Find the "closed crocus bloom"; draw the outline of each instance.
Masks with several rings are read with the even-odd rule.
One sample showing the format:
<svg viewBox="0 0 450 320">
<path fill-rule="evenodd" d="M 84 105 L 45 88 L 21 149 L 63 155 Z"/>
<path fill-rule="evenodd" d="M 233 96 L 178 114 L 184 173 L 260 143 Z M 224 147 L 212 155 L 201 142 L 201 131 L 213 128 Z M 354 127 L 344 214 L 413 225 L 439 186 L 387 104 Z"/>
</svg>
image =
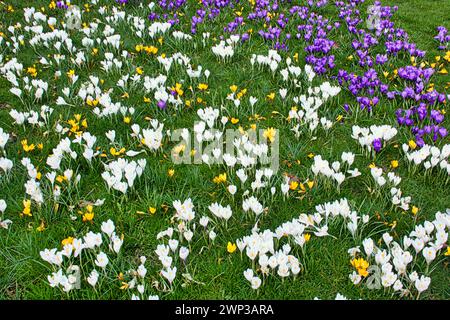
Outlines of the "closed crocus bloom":
<svg viewBox="0 0 450 320">
<path fill-rule="evenodd" d="M 108 130 L 110 131 L 106 132 L 106 134 L 105 134 L 108 139 L 110 142 L 114 142 L 116 138 L 116 131 L 112 130 Z"/>
<path fill-rule="evenodd" d="M 295 243 L 301 246 L 302 248 L 303 246 L 306 241 L 305 236 L 302 234 L 298 234 L 300 235 L 296 235 L 294 238 Z"/>
<path fill-rule="evenodd" d="M 186 260 L 187 256 L 188 258 L 189 253 L 189 249 L 187 247 L 181 246 L 183 247 L 180 247 L 179 251 L 179 255 L 182 260 Z"/>
<path fill-rule="evenodd" d="M 236 244 L 240 252 L 242 252 L 246 246 L 247 245 L 245 241 L 241 241 L 239 238 L 237 241 L 236 239 Z"/>
<path fill-rule="evenodd" d="M 137 270 L 138 275 L 142 278 L 144 278 L 147 272 L 147 270 L 143 264 L 140 264 Z"/>
<path fill-rule="evenodd" d="M 169 244 L 170 249 L 171 249 L 174 253 L 176 249 L 177 249 L 179 241 L 175 239 L 170 239 L 168 244 Z"/>
<path fill-rule="evenodd" d="M 290 268 L 292 273 L 294 276 L 298 274 L 299 272 L 300 274 L 301 269 L 299 264 L 297 263 L 291 263 L 291 264 Z"/>
<path fill-rule="evenodd" d="M 434 228 L 434 224 L 428 221 L 425 221 L 424 224 L 425 229 L 427 233 L 427 234 L 431 234 L 433 232 Z"/>
<path fill-rule="evenodd" d="M 145 290 L 145 286 L 141 284 L 142 285 L 139 285 L 138 284 L 137 289 L 140 294 L 143 294 Z"/>
<path fill-rule="evenodd" d="M 406 236 L 404 236 L 403 240 L 404 248 L 405 250 L 409 248 L 410 247 L 412 243 L 412 239 Z"/>
<path fill-rule="evenodd" d="M 381 177 L 378 177 L 376 181 L 378 182 L 376 183 L 380 186 L 384 186 L 382 185 L 386 184 L 386 179 L 384 177 L 380 176 Z"/>
<path fill-rule="evenodd" d="M 287 264 L 283 264 L 278 266 L 277 274 L 282 277 L 284 278 L 285 277 L 289 276 L 290 271 L 289 270 L 289 266 L 288 268 Z"/>
<path fill-rule="evenodd" d="M 290 188 L 290 187 L 289 183 L 284 183 L 282 184 L 281 185 L 281 189 L 282 193 L 286 195 L 288 192 Z"/>
<path fill-rule="evenodd" d="M 345 175 L 343 173 L 339 172 L 334 174 L 333 173 L 333 177 L 336 181 L 338 185 L 338 186 L 342 184 L 343 183 L 345 179 Z"/>
<path fill-rule="evenodd" d="M 436 258 L 436 249 L 432 247 L 427 247 L 423 249 L 422 253 L 428 265 L 429 264 Z"/>
<path fill-rule="evenodd" d="M 7 142 L 8 142 L 10 135 L 3 130 L 4 129 L 0 127 L 0 149 L 4 149 Z"/>
<path fill-rule="evenodd" d="M 254 273 L 252 269 L 248 269 L 243 272 L 245 273 L 243 273 L 245 278 L 249 281 L 251 281 L 253 278 Z"/>
<path fill-rule="evenodd" d="M 353 237 L 355 233 L 357 228 L 357 223 L 356 221 L 354 222 L 349 222 L 347 225 L 348 230 L 349 230 Z"/>
<path fill-rule="evenodd" d="M 234 185 L 229 185 L 228 188 L 227 188 L 231 195 L 234 195 L 236 193 L 237 189 L 238 188 Z"/>
<path fill-rule="evenodd" d="M 250 282 L 251 282 L 251 285 L 252 289 L 256 289 L 255 290 L 259 288 L 262 282 L 260 278 L 258 277 L 253 277 Z"/>
<path fill-rule="evenodd" d="M 277 251 L 278 258 L 277 256 L 278 264 L 279 265 L 287 264 L 288 262 L 288 258 L 284 253 L 279 251 L 278 253 Z"/>
<path fill-rule="evenodd" d="M 112 248 L 115 253 L 119 253 L 120 250 L 122 246 L 123 242 L 123 240 L 119 237 L 114 235 L 111 239 L 112 243 Z"/>
<path fill-rule="evenodd" d="M 447 242 L 448 238 L 448 233 L 447 233 L 444 231 L 441 230 L 437 232 L 436 235 L 435 247 L 439 249 Z"/>
<path fill-rule="evenodd" d="M 191 241 L 193 236 L 193 232 L 190 230 L 188 230 L 184 232 L 183 235 L 185 239 L 189 242 Z"/>
<path fill-rule="evenodd" d="M 203 218 L 200 218 L 199 222 L 201 226 L 204 226 L 202 227 L 206 228 L 209 222 L 209 218 L 205 216 L 201 217 Z"/>
<path fill-rule="evenodd" d="M 0 213 L 2 213 L 2 215 L 5 211 L 7 207 L 7 206 L 6 202 L 2 199 L 0 199 Z"/>
<path fill-rule="evenodd" d="M 273 269 L 277 267 L 278 265 L 278 261 L 276 257 L 275 256 L 271 256 L 268 261 L 268 263 L 270 267 L 271 268 Z"/>
<path fill-rule="evenodd" d="M 78 256 L 85 247 L 85 245 L 81 239 L 74 239 L 72 243 L 74 250 L 75 250 L 73 254 L 75 256 L 73 257 L 78 257 Z"/>
<path fill-rule="evenodd" d="M 392 272 L 393 267 L 391 263 L 387 262 L 388 263 L 383 264 L 381 267 L 383 273 L 386 274 Z"/>
<path fill-rule="evenodd" d="M 418 238 L 416 238 L 416 239 L 412 241 L 412 244 L 416 252 L 417 253 L 418 253 L 423 249 L 424 245 L 424 241 L 422 239 Z"/>
<path fill-rule="evenodd" d="M 265 267 L 267 266 L 269 262 L 269 257 L 268 259 L 267 255 L 263 254 L 259 256 L 258 262 L 261 267 Z"/>
<path fill-rule="evenodd" d="M 291 246 L 288 244 L 284 244 L 286 245 L 283 245 L 282 249 L 284 254 L 287 255 L 289 254 L 291 250 Z"/>
<path fill-rule="evenodd" d="M 393 239 L 393 237 L 388 234 L 390 233 L 384 233 L 382 237 L 383 237 L 383 239 L 387 246 L 389 246 L 389 245 Z"/>
<path fill-rule="evenodd" d="M 247 247 L 246 251 L 246 255 L 252 260 L 254 260 L 256 257 L 258 253 L 257 249 L 253 247 Z"/>
</svg>

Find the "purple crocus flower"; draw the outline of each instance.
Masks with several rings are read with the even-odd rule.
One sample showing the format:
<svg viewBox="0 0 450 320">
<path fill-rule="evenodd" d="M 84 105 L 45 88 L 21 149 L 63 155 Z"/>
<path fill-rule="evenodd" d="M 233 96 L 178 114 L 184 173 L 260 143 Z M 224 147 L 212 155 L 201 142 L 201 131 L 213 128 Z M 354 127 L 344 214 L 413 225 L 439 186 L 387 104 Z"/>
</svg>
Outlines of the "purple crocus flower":
<svg viewBox="0 0 450 320">
<path fill-rule="evenodd" d="M 378 152 L 381 150 L 382 146 L 382 141 L 379 137 L 378 139 L 373 140 L 372 144 L 375 151 Z"/>
<path fill-rule="evenodd" d="M 157 104 L 157 106 L 161 109 L 165 109 L 166 107 L 166 102 L 162 100 L 159 100 Z"/>
</svg>

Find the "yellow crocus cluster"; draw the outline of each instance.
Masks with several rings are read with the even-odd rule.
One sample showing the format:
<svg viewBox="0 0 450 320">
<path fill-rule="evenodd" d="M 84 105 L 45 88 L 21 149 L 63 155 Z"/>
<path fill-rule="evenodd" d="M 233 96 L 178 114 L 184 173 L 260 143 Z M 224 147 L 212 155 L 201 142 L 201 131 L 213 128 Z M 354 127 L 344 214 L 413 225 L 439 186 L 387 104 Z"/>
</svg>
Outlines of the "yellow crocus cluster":
<svg viewBox="0 0 450 320">
<path fill-rule="evenodd" d="M 64 175 L 59 175 L 56 177 L 56 181 L 61 184 L 66 181 L 68 181 L 68 178 Z"/>
<path fill-rule="evenodd" d="M 98 105 L 99 101 L 99 99 L 97 99 L 87 98 L 86 101 L 86 103 L 88 106 L 95 107 Z"/>
<path fill-rule="evenodd" d="M 37 75 L 37 70 L 34 66 L 32 67 L 28 67 L 27 69 L 27 73 L 31 75 L 32 77 L 36 77 Z"/>
<path fill-rule="evenodd" d="M 300 193 L 304 193 L 307 191 L 304 183 L 299 182 L 295 180 L 291 180 L 289 184 L 290 191 L 291 190 L 296 190 L 299 188 L 298 192 Z M 311 190 L 315 184 L 314 181 L 310 181 L 309 179 L 305 182 L 309 189 Z"/>
<path fill-rule="evenodd" d="M 208 89 L 208 84 L 202 83 L 200 83 L 197 88 L 202 91 L 204 91 Z"/>
<path fill-rule="evenodd" d="M 366 277 L 368 274 L 367 267 L 368 269 L 369 265 L 368 261 L 367 261 L 362 258 L 355 259 L 351 260 L 351 265 L 356 268 L 357 271 L 360 276 Z"/>
<path fill-rule="evenodd" d="M 124 154 L 126 150 L 125 148 L 121 148 L 120 150 L 116 150 L 116 148 L 112 147 L 111 146 L 110 151 L 111 155 L 116 156 L 120 156 Z"/>
<path fill-rule="evenodd" d="M 178 96 L 182 96 L 184 93 L 184 91 L 182 89 L 182 85 L 179 83 L 175 83 L 177 84 L 169 89 L 176 92 Z"/>
<path fill-rule="evenodd" d="M 35 144 L 28 144 L 28 140 L 26 139 L 25 139 L 21 141 L 22 147 L 25 152 L 30 152 L 34 150 L 35 148 Z"/>
<path fill-rule="evenodd" d="M 22 215 L 25 215 L 30 217 L 32 216 L 31 209 L 31 200 L 23 200 L 23 204 L 24 208 L 22 212 Z"/>
<path fill-rule="evenodd" d="M 83 215 L 82 217 L 82 221 L 85 222 L 92 222 L 92 221 L 94 218 L 93 206 L 91 205 L 87 205 L 86 207 L 86 211 L 84 212 L 80 211 L 79 213 Z"/>
<path fill-rule="evenodd" d="M 213 182 L 217 184 L 223 183 L 226 182 L 227 178 L 227 177 L 226 173 L 222 173 L 224 174 L 219 174 L 219 175 L 213 178 Z"/>
<path fill-rule="evenodd" d="M 153 46 L 145 46 L 141 44 L 139 44 L 135 46 L 136 53 L 137 52 L 145 51 L 146 53 L 156 55 L 158 52 L 158 48 Z"/>
<path fill-rule="evenodd" d="M 247 89 L 245 88 L 243 89 L 237 93 L 236 97 L 239 101 L 247 92 Z"/>
<path fill-rule="evenodd" d="M 236 93 L 237 92 L 236 96 L 237 100 L 239 100 L 246 94 L 248 90 L 245 88 L 241 90 L 238 92 L 237 93 L 238 87 L 238 86 L 233 84 L 233 85 L 230 86 L 230 91 L 231 89 L 232 93 Z"/>
<path fill-rule="evenodd" d="M 69 236 L 69 237 L 66 238 L 62 240 L 61 244 L 63 245 L 61 246 L 64 246 L 68 244 L 72 244 L 74 239 L 74 238 Z"/>
<path fill-rule="evenodd" d="M 450 62 L 450 51 L 447 51 L 445 57 L 444 55 L 444 60 L 447 60 L 445 61 Z"/>
<path fill-rule="evenodd" d="M 71 127 L 69 131 L 71 133 L 73 133 L 77 135 L 78 136 L 82 134 L 82 130 L 87 128 L 88 127 L 87 120 L 84 118 L 83 120 L 80 114 L 75 114 L 74 117 L 74 119 L 69 119 L 67 122 Z"/>
<path fill-rule="evenodd" d="M 269 129 L 264 130 L 263 134 L 264 138 L 268 139 L 272 144 L 275 141 L 276 131 L 277 130 L 272 127 L 268 128 Z"/>
</svg>

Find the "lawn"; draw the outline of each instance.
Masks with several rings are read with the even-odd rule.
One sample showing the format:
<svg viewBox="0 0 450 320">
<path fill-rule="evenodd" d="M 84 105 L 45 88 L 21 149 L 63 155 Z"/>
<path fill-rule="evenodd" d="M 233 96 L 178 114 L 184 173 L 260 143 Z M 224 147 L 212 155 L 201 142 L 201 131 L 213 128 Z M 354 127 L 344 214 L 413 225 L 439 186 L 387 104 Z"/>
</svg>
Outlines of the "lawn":
<svg viewBox="0 0 450 320">
<path fill-rule="evenodd" d="M 448 110 L 450 79 L 450 43 L 444 51 L 436 39 L 438 25 L 450 29 L 449 0 L 381 1 L 383 6 L 399 6 L 396 12 L 383 8 L 381 18 L 404 31 L 380 27 L 385 34 L 366 29 L 367 7 L 375 1 L 311 1 L 258 1 L 223 1 L 223 8 L 211 1 L 165 1 L 130 1 L 122 5 L 113 0 L 59 1 L 8 1 L 0 1 L 1 32 L 0 73 L 0 186 L 0 221 L 0 299 L 129 299 L 134 298 L 193 299 L 334 299 L 338 293 L 350 299 L 450 299 L 448 232 L 450 227 L 449 156 L 450 152 Z M 279 165 L 271 174 L 262 163 L 246 166 L 241 158 L 234 167 L 227 163 L 207 164 L 200 151 L 191 152 L 195 145 L 181 146 L 168 134 L 185 127 L 194 142 L 198 134 L 194 125 L 212 118 L 212 127 L 225 136 L 226 129 L 240 137 L 260 130 L 265 140 L 259 141 L 272 152 L 277 145 Z M 388 52 L 386 42 L 402 38 L 402 31 L 417 48 Z M 381 136 L 374 134 L 359 141 L 353 137 L 355 126 L 366 128 L 380 125 Z M 81 26 L 72 28 L 68 16 L 75 5 L 81 8 Z M 405 155 L 431 149 L 432 157 L 415 162 Z M 400 124 L 398 109 L 411 111 L 411 125 Z M 275 47 L 274 71 L 262 64 Z M 276 229 L 295 218 L 296 228 L 285 227 L 277 238 Z M 221 59 L 220 40 L 233 54 Z M 315 206 L 342 199 L 347 200 L 321 210 Z M 351 32 L 352 21 L 359 18 L 360 35 Z M 307 63 L 316 73 L 311 82 L 308 77 Z M 77 238 L 86 245 L 76 254 Z M 175 163 L 183 154 L 191 163 Z M 264 262 L 262 256 L 275 260 L 273 267 Z M 192 200 L 194 216 L 185 202 L 188 198 Z M 120 160 L 130 164 L 119 173 Z M 385 63 L 375 63 L 377 56 L 386 56 Z M 380 281 L 380 287 L 372 288 L 370 280 Z M 383 250 L 391 259 L 381 263 Z M 374 250 L 367 250 L 369 239 L 373 239 Z M 372 79 L 366 74 L 371 70 L 378 72 Z M 300 96 L 318 96 L 306 102 Z M 368 56 L 373 66 L 361 63 Z M 310 88 L 322 86 L 315 95 Z M 241 171 L 249 178 L 242 183 Z M 419 72 L 417 79 L 405 79 Z M 192 163 L 198 155 L 202 163 Z"/>
</svg>

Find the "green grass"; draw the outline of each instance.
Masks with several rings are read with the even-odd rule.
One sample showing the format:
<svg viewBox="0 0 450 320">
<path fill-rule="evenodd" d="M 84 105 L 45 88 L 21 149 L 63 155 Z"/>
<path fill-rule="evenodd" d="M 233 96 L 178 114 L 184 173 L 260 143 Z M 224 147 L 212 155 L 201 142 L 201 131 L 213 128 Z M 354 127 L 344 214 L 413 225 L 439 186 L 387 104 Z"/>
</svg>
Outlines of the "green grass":
<svg viewBox="0 0 450 320">
<path fill-rule="evenodd" d="M 170 159 L 171 142 L 165 141 L 162 152 L 147 155 L 147 168 L 132 190 L 125 196 L 109 193 L 101 176 L 104 167 L 97 159 L 91 168 L 84 162 L 72 161 L 69 167 L 83 176 L 78 188 L 64 194 L 56 211 L 50 201 L 39 208 L 33 205 L 33 217 L 19 217 L 25 195 L 23 184 L 27 181 L 26 171 L 20 163 L 23 154 L 20 141 L 26 138 L 33 143 L 44 142 L 44 149 L 28 155 L 36 167 L 44 169 L 46 158 L 61 138 L 55 132 L 12 125 L 9 109 L 25 110 L 24 106 L 9 91 L 10 83 L 0 78 L 0 126 L 18 138 L 7 145 L 7 156 L 15 162 L 9 177 L 0 176 L 0 199 L 5 199 L 8 205 L 4 218 L 14 220 L 10 230 L 0 230 L 0 299 L 129 299 L 132 293 L 118 289 L 122 285 L 111 272 L 111 279 L 100 282 L 95 291 L 84 282 L 81 289 L 66 294 L 49 286 L 46 279 L 51 269 L 38 255 L 45 248 L 60 247 L 61 240 L 69 236 L 81 236 L 90 230 L 99 231 L 101 222 L 111 218 L 125 239 L 121 253 L 114 263 L 115 275 L 137 266 L 139 255 L 147 256 L 147 293 L 159 294 L 163 299 L 289 299 L 334 298 L 337 292 L 353 299 L 381 299 L 398 298 L 382 290 L 374 291 L 352 285 L 347 276 L 352 271 L 347 250 L 361 243 L 344 232 L 338 239 L 312 237 L 300 259 L 306 269 L 295 279 L 270 276 L 257 293 L 252 289 L 241 273 L 252 265 L 245 256 L 242 260 L 239 253 L 228 254 L 226 244 L 251 233 L 255 219 L 242 216 L 241 200 L 232 201 L 224 186 L 216 186 L 211 179 L 224 171 L 224 167 L 201 165 L 174 165 Z M 259 224 L 260 229 L 272 229 L 304 212 L 311 213 L 317 204 L 347 197 L 357 211 L 374 217 L 378 212 L 383 218 L 363 233 L 363 239 L 373 230 L 381 230 L 371 236 L 378 240 L 382 232 L 391 230 L 381 223 L 398 223 L 391 233 L 397 241 L 413 228 L 415 222 L 433 218 L 435 213 L 450 208 L 450 195 L 446 180 L 423 174 L 423 170 L 411 171 L 402 157 L 401 144 L 412 137 L 406 128 L 400 128 L 396 139 L 375 160 L 362 154 L 356 142 L 350 137 L 352 125 L 395 124 L 394 112 L 398 106 L 383 99 L 371 115 L 365 112 L 343 113 L 342 104 L 346 102 L 357 108 L 354 98 L 343 92 L 336 98 L 328 102 L 321 115 L 333 120 L 340 115 L 345 116 L 342 124 L 334 125 L 328 134 L 318 130 L 316 141 L 305 136 L 296 140 L 284 118 L 271 112 L 287 115 L 293 102 L 285 103 L 277 96 L 274 102 L 264 102 L 266 95 L 279 89 L 282 81 L 271 77 L 270 71 L 252 71 L 249 60 L 252 53 L 266 54 L 269 46 L 253 35 L 251 41 L 240 46 L 229 63 L 219 64 L 209 48 L 195 48 L 194 43 L 180 43 L 167 38 L 157 54 L 181 52 L 192 58 L 190 63 L 211 70 L 208 93 L 187 90 L 190 80 L 183 86 L 187 99 L 201 97 L 210 106 L 226 105 L 226 115 L 240 119 L 239 124 L 246 128 L 254 122 L 247 119 L 253 113 L 246 99 L 238 109 L 225 99 L 231 85 L 248 89 L 248 94 L 260 98 L 254 111 L 267 119 L 258 124 L 260 128 L 274 127 L 280 129 L 280 175 L 285 172 L 303 179 L 312 178 L 310 153 L 320 154 L 331 162 L 338 159 L 343 151 L 354 151 L 357 155 L 355 165 L 364 174 L 358 179 L 345 181 L 339 192 L 320 183 L 302 197 L 291 197 L 285 202 L 280 196 L 269 202 L 269 209 Z M 159 111 L 153 103 L 144 105 L 141 87 L 128 90 L 130 99 L 119 98 L 123 93 L 115 85 L 120 75 L 108 75 L 99 69 L 98 55 L 89 67 L 75 68 L 68 58 L 60 66 L 63 75 L 61 81 L 51 81 L 48 99 L 38 104 L 32 104 L 28 107 L 37 111 L 42 103 L 56 108 L 50 122 L 54 124 L 58 118 L 68 120 L 78 112 L 88 119 L 88 131 L 98 138 L 97 145 L 106 151 L 110 148 L 104 133 L 114 127 L 119 144 L 127 149 L 137 150 L 137 143 L 131 140 L 129 127 L 120 116 L 98 120 L 86 105 L 71 107 L 55 106 L 54 101 L 68 83 L 64 74 L 71 69 L 75 69 L 81 83 L 93 73 L 106 81 L 102 88 L 114 88 L 113 99 L 136 108 L 132 122 L 147 127 L 146 116 L 164 121 L 165 129 L 192 128 L 198 105 L 180 110 Z M 158 274 L 161 265 L 154 253 L 157 243 L 156 234 L 169 226 L 173 214 L 172 201 L 192 197 L 197 215 L 208 215 L 208 205 L 216 201 L 231 205 L 234 212 L 227 229 L 217 226 L 217 238 L 212 245 L 202 238 L 194 239 L 187 269 L 197 282 L 184 281 L 181 275 L 184 269 L 178 272 L 173 292 L 160 292 L 150 286 L 162 279 Z M 446 0 L 424 2 L 420 0 L 408 1 L 381 1 L 388 6 L 398 4 L 399 8 L 393 19 L 396 25 L 405 29 L 420 49 L 427 50 L 426 60 L 431 61 L 438 55 L 433 37 L 439 24 L 449 27 L 450 3 Z M 394 211 L 386 199 L 374 197 L 365 186 L 371 181 L 368 165 L 373 161 L 380 167 L 389 168 L 390 160 L 401 162 L 397 172 L 402 178 L 401 189 L 420 210 L 416 219 L 409 213 Z M 420 297 L 427 299 L 449 299 L 448 257 L 445 262 L 438 265 L 432 276 L 431 288 Z M 105 205 L 95 209 L 95 217 L 92 225 L 69 219 L 71 214 L 77 215 L 79 201 L 94 201 L 105 197 Z M 1 12 L 1 31 L 18 21 L 23 21 L 22 7 L 49 5 L 46 0 L 14 3 L 15 13 Z M 155 58 L 137 55 L 128 61 L 127 69 L 133 74 L 135 67 L 142 67 L 145 75 L 154 76 L 161 71 Z M 343 32 L 335 35 L 341 49 L 337 53 L 338 67 L 352 64 L 346 60 L 351 39 Z M 221 15 L 217 23 L 199 26 L 198 33 L 209 31 L 215 38 L 221 34 L 224 23 L 232 20 L 233 16 L 229 13 Z M 23 46 L 16 56 L 27 68 L 39 60 L 37 53 Z M 129 33 L 124 24 L 116 27 L 124 40 L 123 48 L 131 52 L 139 40 Z M 300 53 L 299 65 L 303 66 L 303 42 L 293 42 L 289 53 L 282 53 L 283 58 L 296 52 Z M 169 74 L 167 84 L 172 85 L 187 77 L 181 68 Z M 38 78 L 52 79 L 54 70 L 38 67 Z M 336 19 L 334 6 L 319 9 L 323 14 Z M 150 206 L 158 208 L 155 215 L 138 215 L 136 211 L 146 211 Z M 450 78 L 438 75 L 436 83 L 440 90 Z M 73 34 L 73 42 L 80 48 L 81 34 Z M 330 234 L 340 234 L 341 225 L 330 227 Z M 302 90 L 290 90 L 288 98 L 302 94 Z M 45 220 L 46 229 L 41 233 L 35 230 Z M 94 11 L 86 14 L 86 21 L 98 16 Z M 189 22 L 184 21 L 180 28 L 188 32 Z M 409 64 L 408 59 L 399 59 L 398 66 Z M 167 170 L 175 168 L 174 177 L 168 177 Z M 160 46 L 155 39 L 144 44 Z M 42 50 L 39 55 L 45 56 L 53 50 Z M 439 146 L 449 142 L 447 138 L 439 142 Z M 142 13 L 131 7 L 127 12 Z M 170 206 L 166 213 L 162 205 Z M 6 51 L 6 56 L 13 57 L 11 52 Z M 228 178 L 237 183 L 236 176 Z M 257 25 L 245 27 L 257 29 Z"/>
</svg>

